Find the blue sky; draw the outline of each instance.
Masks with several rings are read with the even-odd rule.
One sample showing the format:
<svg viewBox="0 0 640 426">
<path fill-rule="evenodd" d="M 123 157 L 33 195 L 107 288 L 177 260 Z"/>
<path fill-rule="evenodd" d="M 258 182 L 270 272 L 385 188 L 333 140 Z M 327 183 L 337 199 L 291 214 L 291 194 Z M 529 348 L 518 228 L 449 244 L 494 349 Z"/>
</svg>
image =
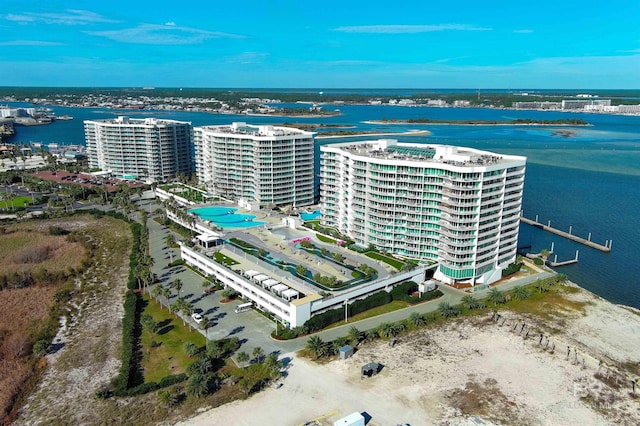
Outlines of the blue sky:
<svg viewBox="0 0 640 426">
<path fill-rule="evenodd" d="M 499 1 L 333 1 L 241 1 L 200 0 L 184 1 L 76 1 L 38 0 L 27 2 L 0 0 L 0 86 L 94 86 L 383 88 L 601 88 L 640 89 L 640 1 L 540 0 L 535 2 Z"/>
</svg>

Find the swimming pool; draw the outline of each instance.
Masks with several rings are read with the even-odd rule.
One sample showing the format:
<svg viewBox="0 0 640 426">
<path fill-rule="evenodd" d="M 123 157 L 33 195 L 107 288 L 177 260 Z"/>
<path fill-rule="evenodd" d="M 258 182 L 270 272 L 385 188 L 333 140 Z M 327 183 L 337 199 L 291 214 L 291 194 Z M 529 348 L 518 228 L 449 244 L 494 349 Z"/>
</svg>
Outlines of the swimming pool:
<svg viewBox="0 0 640 426">
<path fill-rule="evenodd" d="M 205 221 L 210 221 L 221 228 L 247 228 L 263 225 L 267 222 L 253 221 L 256 217 L 255 215 L 247 214 L 236 214 L 237 208 L 220 206 L 208 206 L 189 210 L 189 212 L 195 214 Z"/>
<path fill-rule="evenodd" d="M 300 216 L 303 221 L 308 221 L 315 220 L 321 216 L 322 215 L 320 210 L 316 210 L 310 213 L 306 212 L 304 213 L 300 213 Z"/>
</svg>

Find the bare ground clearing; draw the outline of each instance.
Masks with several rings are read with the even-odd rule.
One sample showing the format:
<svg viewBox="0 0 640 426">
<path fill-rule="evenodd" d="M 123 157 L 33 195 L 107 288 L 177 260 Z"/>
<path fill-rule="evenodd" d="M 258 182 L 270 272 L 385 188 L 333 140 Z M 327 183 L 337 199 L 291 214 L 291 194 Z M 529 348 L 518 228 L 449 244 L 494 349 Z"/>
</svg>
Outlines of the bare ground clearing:
<svg viewBox="0 0 640 426">
<path fill-rule="evenodd" d="M 502 320 L 496 322 L 486 315 L 464 318 L 425 328 L 402 337 L 394 348 L 383 341 L 364 345 L 351 359 L 319 365 L 295 355 L 282 388 L 264 391 L 244 401 L 238 401 L 216 408 L 186 422 L 190 425 L 296 425 L 314 419 L 324 426 L 354 411 L 365 412 L 372 417 L 370 425 L 386 425 L 404 423 L 414 425 L 472 425 L 478 418 L 494 424 L 525 425 L 634 425 L 640 423 L 640 403 L 631 393 L 630 383 L 616 376 L 632 377 L 640 357 L 633 350 L 640 345 L 640 315 L 605 301 L 587 292 L 578 291 L 565 294 L 567 301 L 581 302 L 575 310 L 565 309 L 553 319 L 539 320 L 529 315 L 502 310 Z M 376 360 L 385 366 L 374 378 L 360 379 L 360 365 Z M 520 330 L 523 319 L 530 334 L 527 339 Z M 608 359 L 608 370 L 601 366 L 599 360 Z M 567 345 L 572 351 L 567 357 Z"/>
</svg>

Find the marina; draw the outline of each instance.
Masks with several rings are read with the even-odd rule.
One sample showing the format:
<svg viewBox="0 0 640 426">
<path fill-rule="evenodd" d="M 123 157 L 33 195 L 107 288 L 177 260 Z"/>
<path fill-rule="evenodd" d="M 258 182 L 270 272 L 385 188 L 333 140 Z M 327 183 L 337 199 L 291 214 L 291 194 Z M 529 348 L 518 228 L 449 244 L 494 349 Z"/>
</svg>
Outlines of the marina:
<svg viewBox="0 0 640 426">
<path fill-rule="evenodd" d="M 551 221 L 549 221 L 547 225 L 538 222 L 538 218 L 536 215 L 536 220 L 532 220 L 520 215 L 520 220 L 528 225 L 534 226 L 557 235 L 595 249 L 606 252 L 610 252 L 612 240 L 607 240 L 604 245 L 592 242 L 591 239 L 591 233 L 589 233 L 589 237 L 585 239 L 572 234 L 571 231 L 571 227 L 569 227 L 569 232 L 565 232 L 551 227 Z"/>
<path fill-rule="evenodd" d="M 554 228 L 550 226 L 551 221 L 548 222 L 548 226 L 538 222 L 536 216 L 536 220 L 532 220 L 525 217 L 521 216 L 521 221 L 527 224 L 563 237 L 570 240 L 577 242 L 592 248 L 605 252 L 610 252 L 611 250 L 612 240 L 607 240 L 604 245 L 599 244 L 594 242 L 590 240 L 591 236 L 590 232 L 588 239 L 585 239 L 572 234 L 571 233 L 571 226 L 569 232 L 567 232 Z M 576 261 L 571 263 L 577 262 L 577 254 L 576 257 Z"/>
</svg>

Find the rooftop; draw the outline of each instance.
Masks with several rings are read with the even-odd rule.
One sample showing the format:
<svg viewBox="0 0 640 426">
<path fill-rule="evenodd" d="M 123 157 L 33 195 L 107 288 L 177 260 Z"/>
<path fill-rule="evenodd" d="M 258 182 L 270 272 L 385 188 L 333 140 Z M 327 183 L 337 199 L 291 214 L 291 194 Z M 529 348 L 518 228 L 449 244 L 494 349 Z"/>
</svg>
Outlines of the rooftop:
<svg viewBox="0 0 640 426">
<path fill-rule="evenodd" d="M 84 122 L 93 122 L 106 124 L 131 125 L 155 125 L 178 124 L 192 124 L 189 122 L 155 118 L 132 118 L 125 116 L 117 116 L 119 117 L 105 119 L 95 120 L 87 120 Z"/>
<path fill-rule="evenodd" d="M 276 127 L 269 125 L 252 125 L 242 122 L 235 122 L 230 125 L 216 126 L 203 126 L 200 128 L 219 133 L 256 136 L 260 137 L 267 136 L 278 136 L 301 135 L 307 135 L 311 137 L 312 133 L 294 128 L 284 127 Z"/>
<path fill-rule="evenodd" d="M 515 160 L 524 160 L 526 157 L 508 156 L 502 156 L 489 152 L 470 148 L 446 145 L 427 145 L 398 143 L 398 140 L 385 139 L 374 141 L 359 142 L 329 145 L 328 148 L 336 148 L 356 155 L 369 157 L 377 159 L 398 160 L 421 162 L 432 162 L 457 166 L 464 166 L 468 167 L 493 165 Z"/>
</svg>

